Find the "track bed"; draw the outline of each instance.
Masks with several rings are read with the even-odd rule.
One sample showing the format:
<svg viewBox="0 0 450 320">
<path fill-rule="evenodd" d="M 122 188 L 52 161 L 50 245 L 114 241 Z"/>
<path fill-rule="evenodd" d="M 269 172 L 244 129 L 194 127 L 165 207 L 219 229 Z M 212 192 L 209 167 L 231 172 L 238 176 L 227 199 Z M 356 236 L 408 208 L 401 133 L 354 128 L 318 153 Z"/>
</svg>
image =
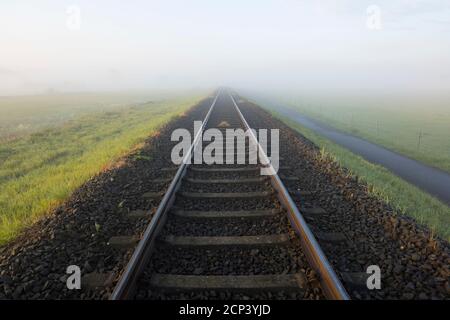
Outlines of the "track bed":
<svg viewBox="0 0 450 320">
<path fill-rule="evenodd" d="M 317 275 L 311 267 L 298 242 L 291 241 L 297 237 L 290 225 L 287 213 L 278 200 L 274 189 L 267 176 L 261 175 L 261 166 L 257 164 L 190 164 L 178 190 L 174 203 L 169 210 L 167 219 L 156 240 L 155 248 L 137 283 L 134 299 L 323 299 L 324 297 Z M 227 129 L 244 128 L 229 95 L 223 93 L 219 96 L 205 129 L 217 128 L 225 134 Z M 223 152 L 231 152 L 235 155 L 239 152 L 235 145 L 233 149 L 224 148 Z M 248 163 L 248 147 L 245 158 Z"/>
</svg>

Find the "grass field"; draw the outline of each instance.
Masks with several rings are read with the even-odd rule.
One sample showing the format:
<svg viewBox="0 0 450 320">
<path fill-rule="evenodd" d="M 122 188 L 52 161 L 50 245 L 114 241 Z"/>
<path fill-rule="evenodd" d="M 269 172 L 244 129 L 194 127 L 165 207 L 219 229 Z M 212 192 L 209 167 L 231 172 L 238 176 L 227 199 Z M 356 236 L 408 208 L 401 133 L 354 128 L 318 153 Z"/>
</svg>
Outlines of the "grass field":
<svg viewBox="0 0 450 320">
<path fill-rule="evenodd" d="M 25 135 L 64 124 L 68 121 L 93 112 L 99 112 L 116 111 L 130 106 L 152 101 L 156 102 L 164 100 L 169 96 L 173 97 L 185 95 L 187 93 L 175 92 L 133 92 L 111 93 L 84 93 L 46 94 L 40 95 L 0 97 L 0 142 L 9 141 Z"/>
<path fill-rule="evenodd" d="M 0 144 L 0 244 L 14 237 L 24 227 L 30 225 L 63 201 L 79 186 L 157 131 L 160 126 L 195 104 L 202 97 L 198 94 L 167 99 L 155 102 L 97 112 L 95 108 L 83 111 L 70 121 L 63 121 L 61 125 L 46 129 Z M 27 113 L 29 119 L 42 117 L 40 108 L 35 108 L 35 115 Z M 20 112 L 15 112 L 16 121 L 22 121 Z M 5 115 L 11 119 L 15 119 L 13 115 Z"/>
<path fill-rule="evenodd" d="M 303 98 L 285 97 L 278 100 L 312 118 L 319 120 L 345 132 L 361 137 L 407 156 L 443 170 L 450 173 L 450 97 L 390 97 L 383 96 L 370 98 L 365 97 Z"/>
<path fill-rule="evenodd" d="M 385 201 L 402 213 L 413 217 L 420 223 L 429 227 L 437 234 L 450 242 L 450 208 L 436 199 L 392 174 L 386 169 L 380 166 L 369 163 L 361 157 L 354 154 L 308 129 L 301 126 L 295 122 L 280 115 L 275 112 L 273 114 L 288 125 L 299 132 L 308 139 L 316 144 L 321 149 L 324 156 L 328 156 L 350 171 L 352 175 L 358 176 L 360 179 L 368 184 L 370 192 L 379 198 Z"/>
</svg>

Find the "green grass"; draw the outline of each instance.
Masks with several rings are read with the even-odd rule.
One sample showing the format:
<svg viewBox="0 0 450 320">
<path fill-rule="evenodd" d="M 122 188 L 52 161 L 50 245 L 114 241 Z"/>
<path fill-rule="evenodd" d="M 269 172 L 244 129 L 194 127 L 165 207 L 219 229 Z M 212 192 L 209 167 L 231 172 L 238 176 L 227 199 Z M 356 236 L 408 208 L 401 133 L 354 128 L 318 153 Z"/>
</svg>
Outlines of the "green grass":
<svg viewBox="0 0 450 320">
<path fill-rule="evenodd" d="M 340 166 L 348 169 L 352 175 L 357 176 L 368 185 L 371 193 L 390 204 L 394 208 L 403 214 L 412 216 L 420 223 L 427 226 L 437 234 L 448 241 L 450 241 L 450 208 L 443 203 L 394 175 L 384 168 L 380 166 L 369 163 L 361 157 L 356 155 L 295 122 L 272 111 L 273 115 L 278 118 L 297 131 L 314 143 L 321 149 L 323 156 L 328 156 L 339 164 Z"/>
<path fill-rule="evenodd" d="M 337 97 L 333 99 L 328 98 L 316 99 L 307 98 L 303 101 L 293 98 L 285 98 L 286 103 L 292 108 L 297 110 L 306 115 L 346 132 L 383 146 L 417 160 L 445 171 L 450 172 L 450 99 L 446 97 L 377 97 L 372 99 L 364 98 L 347 98 Z"/>
<path fill-rule="evenodd" d="M 18 139 L 0 144 L 0 244 L 15 237 L 21 229 L 32 224 L 56 206 L 69 197 L 71 193 L 89 179 L 106 168 L 157 131 L 162 125 L 183 112 L 200 100 L 199 96 L 182 97 L 104 112 L 92 112 L 65 123 L 61 126 L 44 130 Z"/>
</svg>

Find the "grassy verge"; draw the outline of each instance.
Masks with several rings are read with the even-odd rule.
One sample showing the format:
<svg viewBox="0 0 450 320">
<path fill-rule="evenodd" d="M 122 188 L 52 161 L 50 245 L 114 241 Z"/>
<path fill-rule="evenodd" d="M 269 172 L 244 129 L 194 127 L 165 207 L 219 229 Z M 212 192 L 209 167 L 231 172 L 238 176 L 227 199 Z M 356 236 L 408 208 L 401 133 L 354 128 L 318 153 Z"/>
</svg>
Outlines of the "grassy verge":
<svg viewBox="0 0 450 320">
<path fill-rule="evenodd" d="M 17 140 L 0 144 L 0 244 L 14 237 L 23 228 L 33 223 L 67 198 L 70 194 L 87 180 L 101 171 L 153 134 L 166 122 L 185 111 L 201 99 L 197 97 L 180 98 L 125 108 L 118 110 L 90 114 L 71 121 L 60 127 L 45 130 Z"/>
<path fill-rule="evenodd" d="M 427 226 L 437 234 L 448 241 L 450 241 L 450 208 L 438 200 L 394 175 L 384 168 L 380 166 L 372 164 L 342 147 L 287 118 L 280 115 L 275 112 L 272 112 L 274 116 L 278 118 L 292 128 L 300 133 L 319 147 L 324 155 L 329 156 L 341 166 L 347 168 L 353 175 L 357 176 L 368 185 L 371 193 L 385 201 L 402 213 L 413 217 L 420 223 Z"/>
</svg>

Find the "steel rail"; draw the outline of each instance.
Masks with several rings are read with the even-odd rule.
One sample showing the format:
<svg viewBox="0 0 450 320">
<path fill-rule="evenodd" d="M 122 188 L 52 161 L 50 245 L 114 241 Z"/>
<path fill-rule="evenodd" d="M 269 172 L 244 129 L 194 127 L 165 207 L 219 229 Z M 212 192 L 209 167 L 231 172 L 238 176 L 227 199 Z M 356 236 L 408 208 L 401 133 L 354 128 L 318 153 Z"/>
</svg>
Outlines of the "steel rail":
<svg viewBox="0 0 450 320">
<path fill-rule="evenodd" d="M 161 201 L 155 214 L 148 225 L 131 258 L 124 270 L 110 298 L 112 300 L 126 300 L 132 298 L 136 288 L 136 284 L 139 277 L 147 264 L 154 246 L 155 240 L 159 233 L 167 218 L 167 214 L 175 200 L 175 196 L 186 173 L 187 167 L 190 163 L 195 149 L 198 144 L 218 98 L 222 91 L 219 89 L 202 124 L 201 128 L 197 133 L 187 153 L 184 157 L 177 171 L 175 176 Z"/>
<path fill-rule="evenodd" d="M 268 164 L 268 168 L 270 171 L 271 184 L 277 192 L 277 195 L 284 208 L 288 211 L 290 220 L 293 227 L 299 236 L 303 248 L 307 257 L 308 261 L 319 275 L 321 284 L 325 295 L 328 299 L 339 300 L 350 300 L 349 296 L 325 255 L 307 224 L 272 165 L 268 157 L 263 149 L 260 145 L 254 133 L 245 119 L 231 93 L 228 92 L 244 127 L 248 131 L 251 138 L 258 147 L 259 154 L 264 163 Z"/>
</svg>

